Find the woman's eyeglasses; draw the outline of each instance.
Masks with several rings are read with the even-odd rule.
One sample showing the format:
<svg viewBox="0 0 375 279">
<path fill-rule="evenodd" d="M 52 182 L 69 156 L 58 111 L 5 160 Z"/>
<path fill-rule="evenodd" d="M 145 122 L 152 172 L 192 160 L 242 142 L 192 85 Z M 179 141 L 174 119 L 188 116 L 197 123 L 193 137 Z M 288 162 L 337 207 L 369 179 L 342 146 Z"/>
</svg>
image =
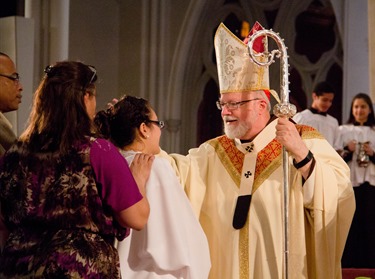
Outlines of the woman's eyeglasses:
<svg viewBox="0 0 375 279">
<path fill-rule="evenodd" d="M 165 123 L 164 121 L 154 120 L 149 120 L 146 122 L 149 122 L 155 124 L 161 129 L 163 129 L 165 127 Z"/>
</svg>

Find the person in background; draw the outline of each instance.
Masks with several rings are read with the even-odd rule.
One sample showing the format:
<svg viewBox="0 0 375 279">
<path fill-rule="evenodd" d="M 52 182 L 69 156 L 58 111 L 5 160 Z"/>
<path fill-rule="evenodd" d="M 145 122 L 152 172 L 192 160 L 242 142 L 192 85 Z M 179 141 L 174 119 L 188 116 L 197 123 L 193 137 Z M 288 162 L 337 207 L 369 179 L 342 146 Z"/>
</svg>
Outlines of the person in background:
<svg viewBox="0 0 375 279">
<path fill-rule="evenodd" d="M 15 65 L 11 58 L 6 54 L 0 51 L 0 157 L 4 155 L 5 151 L 9 149 L 12 144 L 16 141 L 16 136 L 9 121 L 3 114 L 4 113 L 12 111 L 17 110 L 21 101 L 22 95 L 21 95 L 23 88 L 20 82 L 19 78 L 19 74 L 17 73 Z M 1 207 L 0 209 L 0 252 L 2 249 L 4 244 L 7 237 L 8 233 L 6 229 L 2 224 L 1 219 Z"/>
<path fill-rule="evenodd" d="M 147 197 L 150 204 L 150 217 L 144 229 L 139 231 L 132 231 L 130 236 L 124 240 L 119 242 L 118 247 L 122 277 L 138 279 L 147 278 L 169 278 L 202 279 L 207 278 L 210 268 L 210 260 L 207 239 L 175 173 L 168 161 L 163 158 L 156 156 L 146 188 Z M 135 155 L 140 152 L 153 154 L 157 155 L 160 151 L 159 143 L 164 122 L 159 120 L 156 113 L 147 100 L 133 96 L 124 96 L 110 109 L 98 112 L 95 118 L 95 122 L 104 136 L 112 141 L 119 149 L 122 154 L 131 165 Z"/>
<path fill-rule="evenodd" d="M 337 135 L 337 131 L 339 126 L 337 119 L 326 113 L 332 105 L 334 97 L 334 91 L 331 85 L 327 82 L 323 81 L 316 85 L 312 94 L 312 103 L 310 108 L 306 109 L 301 112 L 297 113 L 293 118 L 295 122 L 313 127 L 319 131 L 332 146 Z"/>
<path fill-rule="evenodd" d="M 288 278 L 313 278 L 317 279 L 334 278 L 341 278 L 341 256 L 354 212 L 355 202 L 347 164 L 317 130 L 309 126 L 298 125 L 286 118 L 278 118 L 270 114 L 270 98 L 275 92 L 269 88 L 268 68 L 255 65 L 249 57 L 248 46 L 227 29 L 224 24 L 220 24 L 214 38 L 220 93 L 220 98 L 217 103 L 224 123 L 225 135 L 209 140 L 198 147 L 190 149 L 187 156 L 163 153 L 163 156 L 168 156 L 182 180 L 189 198 L 200 219 L 201 224 L 208 238 L 212 265 L 209 278 L 213 279 L 268 278 L 284 278 L 284 235 L 283 200 L 284 179 L 289 179 L 289 221 Z M 254 51 L 259 53 L 266 51 L 266 38 L 260 37 L 254 41 Z M 283 146 L 288 151 L 289 173 L 288 177 L 284 177 L 283 166 Z M 262 28 L 257 22 L 249 34 Z"/>
<path fill-rule="evenodd" d="M 97 73 L 95 68 L 76 61 L 65 61 L 46 67 L 45 74 L 34 95 L 33 103 L 28 125 L 17 141 L 5 154 L 0 163 L 0 202 L 5 225 L 10 233 L 0 258 L 0 278 L 120 278 L 119 260 L 117 251 L 113 245 L 114 236 L 121 240 L 126 236 L 127 228 L 142 229 L 148 220 L 149 206 L 145 193 L 145 185 L 149 175 L 154 156 L 142 154 L 137 157 L 133 169 L 133 177 L 128 165 L 115 146 L 108 141 L 96 137 L 93 122 L 96 106 L 96 87 Z"/>
<path fill-rule="evenodd" d="M 364 93 L 358 93 L 353 99 L 351 105 L 351 112 L 348 120 L 346 124 L 339 127 L 339 132 L 335 144 L 338 148 L 338 151 L 349 166 L 351 174 L 351 179 L 354 190 L 356 202 L 356 210 L 350 230 L 342 260 L 343 267 L 350 268 L 375 268 L 375 168 L 375 121 L 373 105 L 369 96 Z"/>
<path fill-rule="evenodd" d="M 23 88 L 20 82 L 20 77 L 17 72 L 15 64 L 12 60 L 6 53 L 0 52 L 0 156 L 2 156 L 9 147 L 13 144 L 16 139 L 16 136 L 13 131 L 11 125 L 8 121 L 3 114 L 4 113 L 12 111 L 17 110 L 21 102 L 22 96 L 22 92 Z"/>
</svg>

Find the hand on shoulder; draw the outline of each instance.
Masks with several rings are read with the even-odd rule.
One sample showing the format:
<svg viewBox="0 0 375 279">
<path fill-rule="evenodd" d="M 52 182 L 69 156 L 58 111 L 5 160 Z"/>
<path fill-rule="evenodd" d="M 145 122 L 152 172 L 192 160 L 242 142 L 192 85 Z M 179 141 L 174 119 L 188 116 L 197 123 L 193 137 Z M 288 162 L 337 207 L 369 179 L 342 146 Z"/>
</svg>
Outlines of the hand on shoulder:
<svg viewBox="0 0 375 279">
<path fill-rule="evenodd" d="M 141 153 L 136 153 L 130 167 L 131 173 L 132 171 L 133 176 L 141 190 L 142 194 L 144 194 L 144 189 L 147 181 L 149 177 L 152 165 L 155 158 L 155 155 L 151 154 Z"/>
</svg>

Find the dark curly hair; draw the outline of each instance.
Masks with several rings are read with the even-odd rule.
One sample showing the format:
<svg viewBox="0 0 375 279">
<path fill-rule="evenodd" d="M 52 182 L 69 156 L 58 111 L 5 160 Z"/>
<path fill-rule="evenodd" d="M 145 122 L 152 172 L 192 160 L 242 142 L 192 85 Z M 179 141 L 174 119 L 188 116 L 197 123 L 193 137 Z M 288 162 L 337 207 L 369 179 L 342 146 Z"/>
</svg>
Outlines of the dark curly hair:
<svg viewBox="0 0 375 279">
<path fill-rule="evenodd" d="M 110 109 L 99 111 L 94 118 L 94 122 L 102 137 L 110 140 L 115 145 L 120 148 L 130 145 L 136 139 L 136 132 L 140 125 L 143 123 L 149 124 L 151 109 L 149 102 L 145 99 L 133 96 L 129 96 L 125 95 Z"/>
</svg>

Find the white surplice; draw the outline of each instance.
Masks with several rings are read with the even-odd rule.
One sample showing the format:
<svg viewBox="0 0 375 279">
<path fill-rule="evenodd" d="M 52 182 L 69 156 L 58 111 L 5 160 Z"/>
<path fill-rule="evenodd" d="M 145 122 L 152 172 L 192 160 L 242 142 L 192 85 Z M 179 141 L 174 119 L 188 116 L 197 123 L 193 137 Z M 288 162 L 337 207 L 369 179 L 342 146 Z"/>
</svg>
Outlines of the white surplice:
<svg viewBox="0 0 375 279">
<path fill-rule="evenodd" d="M 326 139 L 334 147 L 334 142 L 338 132 L 339 125 L 337 119 L 332 116 L 328 114 L 324 116 L 324 115 L 313 113 L 311 110 L 307 109 L 303 111 L 296 114 L 292 119 L 299 124 L 307 125 L 313 127 L 319 131 Z"/>
<path fill-rule="evenodd" d="M 354 140 L 358 143 L 370 142 L 369 143 L 372 149 L 375 149 L 375 129 L 371 127 L 367 126 L 359 126 L 351 124 L 347 124 L 339 126 L 339 133 L 337 137 L 335 142 L 335 146 L 337 146 L 337 149 L 343 150 L 345 146 L 347 146 L 350 141 Z M 357 162 L 357 158 L 359 151 L 359 146 L 357 143 L 356 149 L 353 153 L 352 160 L 348 162 L 351 174 L 351 180 L 354 187 L 358 186 L 366 181 L 370 183 L 371 185 L 375 185 L 375 166 L 370 160 L 368 167 L 363 167 L 359 166 Z"/>
<path fill-rule="evenodd" d="M 211 264 L 207 239 L 183 189 L 176 176 L 174 171 L 168 161 L 160 157 L 155 157 L 149 179 L 146 186 L 146 193 L 150 206 L 150 214 L 146 227 L 140 231 L 132 230 L 131 234 L 123 241 L 118 243 L 118 248 L 122 278 L 130 279 L 163 278 L 204 279 L 208 277 Z M 131 165 L 135 152 L 127 151 L 120 151 Z"/>
</svg>

